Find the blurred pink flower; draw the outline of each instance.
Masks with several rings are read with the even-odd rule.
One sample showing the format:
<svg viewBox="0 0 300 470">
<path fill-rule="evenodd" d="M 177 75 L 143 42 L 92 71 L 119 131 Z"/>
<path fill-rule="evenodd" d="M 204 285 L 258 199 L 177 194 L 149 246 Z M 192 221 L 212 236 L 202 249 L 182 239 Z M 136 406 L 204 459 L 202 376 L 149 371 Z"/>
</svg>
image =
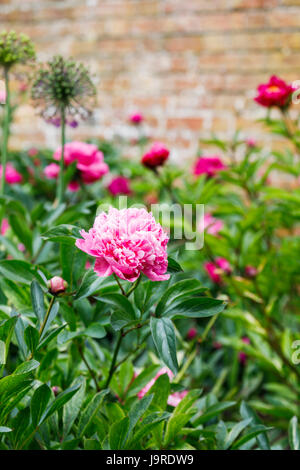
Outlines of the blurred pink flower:
<svg viewBox="0 0 300 470">
<path fill-rule="evenodd" d="M 109 171 L 108 165 L 104 161 L 104 157 L 102 152 L 98 150 L 97 146 L 83 142 L 73 141 L 74 142 L 67 143 L 64 148 L 64 159 L 66 166 L 77 160 L 77 168 L 83 181 L 87 184 L 93 183 L 98 180 Z M 60 160 L 61 156 L 61 148 L 56 150 L 53 156 L 54 160 Z"/>
<path fill-rule="evenodd" d="M 31 147 L 28 151 L 28 155 L 31 157 L 33 157 L 37 155 L 38 153 L 38 149 L 34 147 Z"/>
<path fill-rule="evenodd" d="M 242 352 L 240 352 L 238 356 L 239 362 L 243 365 L 245 365 L 247 358 L 248 357 L 246 353 Z M 243 337 L 242 340 L 244 343 L 249 345 L 250 343 L 250 339 L 247 337 Z"/>
<path fill-rule="evenodd" d="M 44 172 L 45 176 L 49 179 L 55 179 L 58 177 L 60 169 L 59 165 L 55 163 L 51 163 L 44 168 Z"/>
<path fill-rule="evenodd" d="M 168 158 L 170 153 L 169 149 L 162 143 L 160 142 L 154 142 L 151 147 L 149 151 L 143 155 L 142 160 L 142 164 L 148 168 L 153 169 L 157 168 L 158 166 L 162 166 Z"/>
<path fill-rule="evenodd" d="M 108 188 L 109 192 L 114 196 L 122 194 L 127 195 L 131 194 L 130 185 L 130 181 L 126 177 L 120 176 L 116 176 L 118 177 L 113 178 L 107 188 Z"/>
<path fill-rule="evenodd" d="M 9 184 L 16 184 L 21 182 L 22 180 L 22 175 L 15 169 L 11 163 L 7 163 L 5 173 L 5 181 Z M 0 180 L 2 176 L 2 165 L 0 165 Z"/>
<path fill-rule="evenodd" d="M 174 392 L 174 393 L 169 395 L 167 403 L 171 406 L 176 407 L 182 400 L 187 394 L 189 392 L 186 390 L 179 392 Z"/>
<path fill-rule="evenodd" d="M 248 264 L 245 268 L 245 273 L 246 277 L 253 278 L 254 278 L 258 275 L 258 271 L 256 267 L 249 265 Z"/>
<path fill-rule="evenodd" d="M 102 212 L 96 217 L 93 228 L 86 232 L 83 230 L 80 232 L 83 238 L 76 241 L 76 246 L 83 251 L 96 258 L 94 270 L 99 276 L 109 276 L 115 274 L 122 279 L 132 282 L 136 280 L 142 272 L 153 281 L 160 281 L 169 279 L 169 274 L 166 274 L 168 264 L 166 248 L 168 240 L 168 237 L 160 225 L 156 222 L 151 213 L 149 213 L 144 209 L 131 208 L 119 210 L 111 207 L 108 213 Z"/>
<path fill-rule="evenodd" d="M 142 123 L 144 119 L 144 116 L 140 113 L 139 112 L 132 114 L 129 118 L 130 122 L 133 124 L 137 125 Z"/>
<path fill-rule="evenodd" d="M 248 147 L 251 148 L 255 148 L 257 144 L 255 139 L 251 138 L 247 138 L 249 139 L 245 139 L 247 140 L 245 141 Z"/>
<path fill-rule="evenodd" d="M 163 367 L 162 369 L 158 371 L 158 372 L 153 379 L 150 380 L 146 386 L 141 389 L 138 393 L 138 397 L 139 399 L 143 398 L 146 394 L 151 388 L 159 377 L 164 374 L 167 374 L 170 380 L 174 377 L 174 375 L 171 370 L 166 367 Z"/>
<path fill-rule="evenodd" d="M 7 219 L 5 218 L 2 220 L 0 233 L 4 236 L 6 232 L 9 228 L 9 224 Z"/>
<path fill-rule="evenodd" d="M 6 90 L 4 89 L 0 89 L 0 104 L 5 104 L 6 100 Z"/>
<path fill-rule="evenodd" d="M 281 108 L 287 107 L 290 103 L 292 94 L 296 89 L 292 86 L 288 84 L 273 74 L 270 78 L 268 82 L 264 84 L 260 84 L 257 89 L 258 95 L 254 99 L 257 103 L 265 107 L 270 107 L 275 106 Z"/>
<path fill-rule="evenodd" d="M 187 339 L 190 340 L 191 340 L 195 337 L 197 336 L 197 329 L 195 328 L 190 328 L 188 331 L 187 335 Z"/>
<path fill-rule="evenodd" d="M 204 229 L 205 229 L 207 233 L 212 235 L 217 236 L 220 231 L 224 228 L 224 224 L 222 220 L 216 218 L 210 213 L 206 213 L 204 216 Z"/>
<path fill-rule="evenodd" d="M 174 375 L 171 371 L 171 370 L 166 367 L 163 367 L 156 375 L 151 381 L 149 381 L 147 385 L 140 390 L 137 395 L 139 399 L 142 399 L 147 393 L 151 388 L 159 377 L 164 374 L 167 374 L 171 381 L 174 376 Z M 175 393 L 169 395 L 168 400 L 168 404 L 171 406 L 176 407 L 182 400 L 186 395 L 189 392 L 186 390 L 179 392 L 173 392 Z"/>
<path fill-rule="evenodd" d="M 217 284 L 220 284 L 222 281 L 222 272 L 228 274 L 232 273 L 232 269 L 228 261 L 225 258 L 217 257 L 214 262 L 205 262 L 204 267 L 211 280 Z"/>
<path fill-rule="evenodd" d="M 80 184 L 76 181 L 71 181 L 68 185 L 68 190 L 72 192 L 77 192 L 80 188 Z"/>
<path fill-rule="evenodd" d="M 209 177 L 213 177 L 220 171 L 226 169 L 226 167 L 222 161 L 219 156 L 215 155 L 216 156 L 207 156 L 209 157 L 201 156 L 196 162 L 194 168 L 194 175 L 200 175 L 205 174 Z"/>
<path fill-rule="evenodd" d="M 23 243 L 19 243 L 17 246 L 19 250 L 19 251 L 24 252 L 26 249 L 25 245 Z"/>
</svg>

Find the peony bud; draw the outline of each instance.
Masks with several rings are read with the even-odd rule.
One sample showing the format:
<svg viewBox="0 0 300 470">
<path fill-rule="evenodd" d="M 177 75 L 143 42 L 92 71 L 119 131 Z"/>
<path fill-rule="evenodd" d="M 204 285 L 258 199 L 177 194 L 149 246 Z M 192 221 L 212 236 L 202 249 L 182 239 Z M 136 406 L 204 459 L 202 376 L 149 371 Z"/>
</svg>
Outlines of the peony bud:
<svg viewBox="0 0 300 470">
<path fill-rule="evenodd" d="M 258 272 L 257 268 L 253 267 L 255 266 L 247 265 L 245 268 L 245 276 L 249 278 L 255 278 L 257 276 Z"/>
<path fill-rule="evenodd" d="M 50 293 L 54 295 L 57 295 L 65 291 L 68 286 L 68 283 L 62 278 L 58 276 L 53 276 L 55 277 L 51 278 L 47 285 Z"/>
<path fill-rule="evenodd" d="M 187 339 L 190 340 L 194 339 L 197 335 L 197 331 L 196 328 L 190 328 L 187 334 Z"/>
</svg>

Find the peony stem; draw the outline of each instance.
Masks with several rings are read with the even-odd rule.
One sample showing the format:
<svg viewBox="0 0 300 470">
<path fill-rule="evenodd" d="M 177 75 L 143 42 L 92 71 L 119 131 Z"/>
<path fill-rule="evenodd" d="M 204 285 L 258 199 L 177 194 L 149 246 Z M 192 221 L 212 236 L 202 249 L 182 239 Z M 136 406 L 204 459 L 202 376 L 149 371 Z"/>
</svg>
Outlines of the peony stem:
<svg viewBox="0 0 300 470">
<path fill-rule="evenodd" d="M 115 368 L 116 361 L 123 337 L 123 332 L 124 331 L 120 330 L 118 338 L 114 352 L 107 380 L 105 384 L 105 388 L 107 388 L 112 378 Z"/>
<path fill-rule="evenodd" d="M 57 197 L 58 205 L 62 204 L 63 203 L 64 195 L 64 163 L 65 131 L 65 109 L 63 105 L 61 108 L 61 153 L 60 166 L 59 179 L 57 189 Z"/>
<path fill-rule="evenodd" d="M 5 191 L 5 174 L 7 158 L 7 151 L 9 132 L 10 110 L 10 100 L 9 79 L 9 75 L 8 68 L 5 68 L 4 71 L 5 83 L 6 97 L 4 118 L 3 127 L 3 135 L 2 158 L 2 165 L 1 188 L 1 196 L 3 196 Z"/>
</svg>

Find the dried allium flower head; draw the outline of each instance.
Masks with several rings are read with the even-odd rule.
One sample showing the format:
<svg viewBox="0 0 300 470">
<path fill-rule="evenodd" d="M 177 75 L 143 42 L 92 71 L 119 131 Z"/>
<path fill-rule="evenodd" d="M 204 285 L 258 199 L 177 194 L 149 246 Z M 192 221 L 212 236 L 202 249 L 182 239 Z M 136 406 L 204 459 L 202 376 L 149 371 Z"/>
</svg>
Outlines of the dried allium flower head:
<svg viewBox="0 0 300 470">
<path fill-rule="evenodd" d="M 19 34 L 14 31 L 8 32 L 4 31 L 0 33 L 0 65 L 5 68 L 10 68 L 14 65 L 19 63 L 23 64 L 31 60 L 35 59 L 35 51 L 34 46 L 29 37 L 23 34 Z"/>
<path fill-rule="evenodd" d="M 65 59 L 60 56 L 54 56 L 47 64 L 42 65 L 35 78 L 32 88 L 32 98 L 37 101 L 37 104 L 41 109 L 42 116 L 47 119 L 51 119 L 60 117 L 63 108 L 66 117 L 75 116 L 79 117 L 83 119 L 88 117 L 91 112 L 90 107 L 96 94 L 96 90 L 90 77 L 89 72 L 83 64 L 74 62 L 72 59 Z"/>
</svg>

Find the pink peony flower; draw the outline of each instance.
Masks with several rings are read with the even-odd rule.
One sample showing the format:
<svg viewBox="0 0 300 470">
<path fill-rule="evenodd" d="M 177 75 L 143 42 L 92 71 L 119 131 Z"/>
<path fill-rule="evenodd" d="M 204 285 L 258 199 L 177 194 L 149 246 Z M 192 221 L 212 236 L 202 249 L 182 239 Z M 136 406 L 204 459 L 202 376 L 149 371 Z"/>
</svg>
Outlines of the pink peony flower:
<svg viewBox="0 0 300 470">
<path fill-rule="evenodd" d="M 240 352 L 238 356 L 239 362 L 243 365 L 245 365 L 247 358 L 248 357 L 246 353 L 242 352 Z M 247 337 L 243 337 L 242 340 L 244 343 L 249 345 L 250 343 L 250 339 Z"/>
<path fill-rule="evenodd" d="M 205 229 L 207 233 L 212 235 L 217 236 L 220 231 L 224 228 L 224 224 L 223 221 L 214 217 L 210 213 L 206 213 L 204 216 L 204 229 Z M 200 229 L 201 231 L 201 226 Z"/>
<path fill-rule="evenodd" d="M 126 177 L 120 176 L 116 176 L 118 177 L 113 178 L 108 187 L 109 192 L 114 196 L 122 194 L 127 195 L 131 194 L 130 185 L 129 186 L 129 181 Z"/>
<path fill-rule="evenodd" d="M 21 182 L 22 180 L 22 175 L 15 169 L 11 163 L 7 163 L 5 173 L 5 181 L 9 184 L 16 184 Z M 2 176 L 2 165 L 0 165 L 0 180 Z"/>
<path fill-rule="evenodd" d="M 34 147 L 31 147 L 28 151 L 28 155 L 31 157 L 33 157 L 37 155 L 38 153 L 38 149 Z"/>
<path fill-rule="evenodd" d="M 265 107 L 270 107 L 275 106 L 280 108 L 284 108 L 288 106 L 290 102 L 292 93 L 297 90 L 276 76 L 272 75 L 267 84 L 260 84 L 257 89 L 258 95 L 254 99 L 256 102 Z"/>
<path fill-rule="evenodd" d="M 191 340 L 197 336 L 197 329 L 195 328 L 190 328 L 187 334 L 187 339 L 190 340 Z"/>
<path fill-rule="evenodd" d="M 137 125 L 142 123 L 144 119 L 143 115 L 140 113 L 139 112 L 132 114 L 129 118 L 130 122 L 133 124 Z"/>
<path fill-rule="evenodd" d="M 4 236 L 6 232 L 9 228 L 9 224 L 7 219 L 4 218 L 2 221 L 1 226 L 0 234 Z"/>
<path fill-rule="evenodd" d="M 102 152 L 98 150 L 97 146 L 87 143 L 74 141 L 65 145 L 64 150 L 64 159 L 66 166 L 77 160 L 77 168 L 83 181 L 87 184 L 93 183 L 98 180 L 107 173 L 109 169 L 107 164 L 104 161 L 104 157 Z M 61 156 L 61 148 L 56 150 L 53 156 L 54 160 L 60 160 Z"/>
<path fill-rule="evenodd" d="M 159 142 L 154 142 L 152 146 L 148 152 L 143 155 L 142 160 L 142 164 L 147 167 L 151 169 L 154 169 L 158 167 L 158 166 L 162 166 L 168 158 L 170 153 L 170 152 L 163 143 Z"/>
<path fill-rule="evenodd" d="M 139 391 L 137 395 L 139 399 L 142 399 L 147 393 L 151 388 L 159 377 L 164 374 L 167 374 L 170 380 L 174 377 L 174 375 L 171 371 L 171 370 L 166 367 L 163 367 L 156 375 L 144 388 Z M 186 395 L 189 391 L 185 390 L 181 392 L 173 392 L 175 393 L 169 395 L 168 400 L 168 404 L 171 406 L 176 407 L 182 400 Z"/>
<path fill-rule="evenodd" d="M 217 257 L 215 261 L 217 266 L 221 269 L 227 274 L 231 274 L 232 270 L 232 269 L 229 262 L 225 258 Z"/>
<path fill-rule="evenodd" d="M 6 102 L 6 91 L 5 89 L 1 89 L 0 92 L 0 104 L 5 104 Z"/>
<path fill-rule="evenodd" d="M 149 278 L 154 281 L 168 280 L 170 275 L 166 274 L 168 262 L 166 249 L 168 237 L 160 225 L 156 223 L 154 217 L 144 209 L 131 208 L 119 210 L 111 207 L 108 213 L 102 212 L 96 217 L 93 228 L 86 232 L 82 229 L 81 234 L 83 238 L 76 241 L 76 246 L 83 251 L 96 258 L 94 270 L 99 276 L 109 276 L 115 274 L 122 279 L 133 282 L 143 273 Z"/>
<path fill-rule="evenodd" d="M 207 157 L 203 156 L 197 159 L 194 169 L 194 171 L 193 169 L 194 175 L 200 175 L 205 174 L 209 177 L 213 177 L 220 171 L 226 169 L 226 167 L 218 156 L 211 156 Z"/>
<path fill-rule="evenodd" d="M 245 141 L 248 147 L 251 148 L 255 148 L 257 145 L 256 140 L 252 138 L 247 138 L 249 139 L 245 139 L 247 140 Z"/>
<path fill-rule="evenodd" d="M 62 278 L 58 276 L 54 276 L 54 277 L 49 280 L 51 281 L 48 281 L 48 286 L 49 292 L 53 294 L 54 295 L 56 295 L 65 291 L 68 286 L 68 283 Z"/>
<path fill-rule="evenodd" d="M 77 192 L 80 188 L 80 184 L 76 181 L 71 181 L 68 185 L 68 187 L 67 187 L 69 191 L 73 192 Z"/>
<path fill-rule="evenodd" d="M 44 168 L 44 172 L 45 176 L 49 179 L 55 179 L 58 177 L 60 170 L 60 169 L 59 165 L 55 163 L 51 163 Z"/>
<path fill-rule="evenodd" d="M 167 403 L 171 406 L 176 407 L 182 400 L 187 394 L 189 392 L 186 390 L 179 392 L 174 392 L 174 393 L 169 395 Z"/>
<path fill-rule="evenodd" d="M 162 369 L 158 371 L 158 372 L 153 379 L 150 380 L 147 385 L 140 390 L 137 395 L 139 399 L 143 398 L 146 394 L 151 388 L 159 377 L 164 374 L 167 374 L 170 380 L 174 377 L 174 375 L 171 370 L 166 367 L 163 367 Z"/>
<path fill-rule="evenodd" d="M 231 267 L 228 261 L 224 258 L 219 257 L 215 259 L 215 262 L 207 262 L 203 265 L 207 273 L 211 279 L 214 283 L 219 284 L 222 282 L 222 272 L 228 274 L 230 274 L 232 271 Z"/>
</svg>

